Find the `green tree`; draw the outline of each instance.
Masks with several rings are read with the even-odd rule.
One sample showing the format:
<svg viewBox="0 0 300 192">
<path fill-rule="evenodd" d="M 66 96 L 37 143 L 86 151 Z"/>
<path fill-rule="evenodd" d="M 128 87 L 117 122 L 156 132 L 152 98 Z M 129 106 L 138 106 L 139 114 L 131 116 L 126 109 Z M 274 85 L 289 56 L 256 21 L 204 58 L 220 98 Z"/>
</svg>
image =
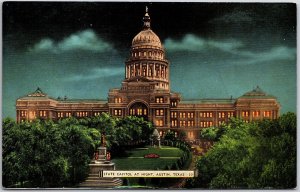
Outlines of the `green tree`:
<svg viewBox="0 0 300 192">
<path fill-rule="evenodd" d="M 199 177 L 189 180 L 187 186 L 190 187 L 213 188 L 285 188 L 292 188 L 296 187 L 296 115 L 292 113 L 288 113 L 275 120 L 264 120 L 254 123 L 246 123 L 238 119 L 232 119 L 229 124 L 225 127 L 225 132 L 209 151 L 197 161 L 197 166 L 199 173 Z"/>
</svg>

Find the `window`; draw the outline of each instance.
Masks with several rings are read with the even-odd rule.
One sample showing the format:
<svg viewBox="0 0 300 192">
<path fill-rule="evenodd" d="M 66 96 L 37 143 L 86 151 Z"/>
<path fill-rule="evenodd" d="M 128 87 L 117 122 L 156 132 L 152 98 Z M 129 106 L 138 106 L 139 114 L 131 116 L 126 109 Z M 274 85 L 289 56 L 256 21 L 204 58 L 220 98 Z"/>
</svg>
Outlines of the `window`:
<svg viewBox="0 0 300 192">
<path fill-rule="evenodd" d="M 122 99 L 118 97 L 115 98 L 115 103 L 121 103 L 122 101 Z"/>
<path fill-rule="evenodd" d="M 57 115 L 57 117 L 62 118 L 63 116 L 63 112 L 58 112 Z"/>
<path fill-rule="evenodd" d="M 172 120 L 171 123 L 172 128 L 173 127 L 177 127 L 177 121 L 176 120 Z"/>
<path fill-rule="evenodd" d="M 26 117 L 27 115 L 27 111 L 21 111 L 21 117 Z"/>
<path fill-rule="evenodd" d="M 209 127 L 213 126 L 213 122 L 211 121 L 203 121 L 205 122 L 200 122 L 200 127 Z"/>
<path fill-rule="evenodd" d="M 187 115 L 188 118 L 193 118 L 194 117 L 194 113 L 192 112 L 188 112 Z"/>
<path fill-rule="evenodd" d="M 219 112 L 218 115 L 219 118 L 225 118 L 225 112 Z"/>
<path fill-rule="evenodd" d="M 171 112 L 171 118 L 177 118 L 177 112 Z"/>
<path fill-rule="evenodd" d="M 164 110 L 162 109 L 156 109 L 156 116 L 163 116 L 164 114 Z"/>
<path fill-rule="evenodd" d="M 134 109 L 130 109 L 130 115 L 135 115 L 135 110 Z"/>
<path fill-rule="evenodd" d="M 227 116 L 228 118 L 233 117 L 233 112 L 228 112 Z"/>
<path fill-rule="evenodd" d="M 180 118 L 185 118 L 186 116 L 187 115 L 183 112 L 180 112 L 179 115 Z"/>
<path fill-rule="evenodd" d="M 88 116 L 88 112 L 76 112 L 76 116 L 79 117 L 84 117 Z M 62 116 L 61 115 L 61 117 L 62 117 Z"/>
<path fill-rule="evenodd" d="M 139 108 L 137 110 L 137 115 L 142 115 L 142 110 L 143 109 Z"/>
<path fill-rule="evenodd" d="M 264 111 L 263 114 L 264 117 L 271 117 L 271 111 Z"/>
<path fill-rule="evenodd" d="M 249 112 L 247 111 L 242 111 L 242 116 L 244 117 L 248 117 L 249 116 Z"/>
<path fill-rule="evenodd" d="M 179 121 L 180 127 L 185 127 L 186 125 L 186 121 Z"/>
<path fill-rule="evenodd" d="M 190 131 L 189 133 L 188 131 L 188 138 L 193 139 L 194 137 L 194 133 Z"/>
<path fill-rule="evenodd" d="M 120 109 L 114 109 L 114 115 L 117 116 L 121 116 L 122 114 L 122 110 Z"/>
<path fill-rule="evenodd" d="M 42 117 L 46 117 L 46 111 L 39 111 L 39 116 Z"/>
<path fill-rule="evenodd" d="M 260 111 L 253 111 L 252 114 L 253 117 L 259 117 L 260 115 Z"/>
<path fill-rule="evenodd" d="M 156 103 L 163 103 L 164 102 L 163 97 L 156 97 Z"/>
<path fill-rule="evenodd" d="M 171 105 L 172 107 L 176 107 L 177 106 L 177 102 L 175 101 L 171 101 Z"/>
<path fill-rule="evenodd" d="M 193 127 L 194 125 L 194 121 L 188 121 L 187 124 L 188 127 Z"/>
<path fill-rule="evenodd" d="M 156 126 L 162 127 L 163 125 L 163 120 L 156 120 Z"/>
<path fill-rule="evenodd" d="M 66 112 L 66 117 L 71 117 L 71 115 L 72 117 L 71 112 Z"/>
</svg>

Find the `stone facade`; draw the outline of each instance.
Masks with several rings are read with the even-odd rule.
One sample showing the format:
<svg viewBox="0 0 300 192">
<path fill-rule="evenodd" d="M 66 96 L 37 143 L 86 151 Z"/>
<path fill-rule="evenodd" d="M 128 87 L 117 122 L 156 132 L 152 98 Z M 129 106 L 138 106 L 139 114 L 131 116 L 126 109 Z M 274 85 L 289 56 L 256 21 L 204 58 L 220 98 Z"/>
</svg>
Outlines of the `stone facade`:
<svg viewBox="0 0 300 192">
<path fill-rule="evenodd" d="M 151 20 L 147 11 L 143 19 L 144 23 L 143 30 L 134 37 L 129 58 L 125 63 L 125 76 L 120 89 L 111 89 L 108 94 L 108 101 L 104 100 L 73 100 L 65 98 L 61 99 L 54 99 L 42 92 L 39 88 L 34 92 L 16 100 L 16 105 L 17 121 L 31 120 L 35 118 L 49 119 L 56 119 L 74 116 L 79 118 L 83 117 L 100 115 L 103 111 L 115 116 L 122 117 L 130 115 L 139 116 L 154 123 L 161 136 L 168 130 L 174 130 L 177 136 L 181 131 L 185 132 L 188 140 L 193 140 L 199 138 L 199 131 L 206 127 L 217 126 L 228 121 L 230 117 L 238 117 L 248 121 L 252 121 L 267 118 L 274 119 L 278 117 L 280 106 L 275 97 L 268 95 L 258 87 L 236 99 L 231 98 L 225 99 L 202 99 L 191 101 L 183 101 L 180 94 L 171 92 L 169 79 L 170 73 L 169 62 L 165 57 L 165 51 L 158 36 L 151 29 L 150 24 Z"/>
</svg>

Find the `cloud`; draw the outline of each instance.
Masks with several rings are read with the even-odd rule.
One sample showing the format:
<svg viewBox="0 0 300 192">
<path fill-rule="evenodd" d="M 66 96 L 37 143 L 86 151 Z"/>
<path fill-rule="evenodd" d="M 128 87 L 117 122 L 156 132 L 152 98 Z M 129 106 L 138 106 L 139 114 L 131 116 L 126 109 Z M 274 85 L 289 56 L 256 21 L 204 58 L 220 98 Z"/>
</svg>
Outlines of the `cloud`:
<svg viewBox="0 0 300 192">
<path fill-rule="evenodd" d="M 192 34 L 187 34 L 180 40 L 174 40 L 170 38 L 166 39 L 164 44 L 166 49 L 171 52 L 174 51 L 202 51 L 208 49 L 218 49 L 224 51 L 231 51 L 238 48 L 242 47 L 243 45 L 240 41 L 234 40 L 233 39 L 229 40 L 220 41 L 210 40 L 198 37 Z"/>
<path fill-rule="evenodd" d="M 259 52 L 243 51 L 236 52 L 237 55 L 240 55 L 246 57 L 246 59 L 244 59 L 243 63 L 248 64 L 252 64 L 270 61 L 287 60 L 295 60 L 296 58 L 296 50 L 297 49 L 283 46 L 276 46 L 278 47 L 274 47 L 267 51 L 263 52 Z"/>
<path fill-rule="evenodd" d="M 49 51 L 53 53 L 61 53 L 67 51 L 79 50 L 83 50 L 99 52 L 103 52 L 111 50 L 113 50 L 113 46 L 96 35 L 94 31 L 89 29 L 87 30 L 82 31 L 72 34 L 61 41 L 57 42 L 49 38 L 46 38 L 42 39 L 32 47 L 28 50 L 31 52 L 38 52 Z"/>
<path fill-rule="evenodd" d="M 180 40 L 174 40 L 169 38 L 165 40 L 165 47 L 168 52 L 189 51 L 197 52 L 206 54 L 214 57 L 217 51 L 219 51 L 231 54 L 228 58 L 229 60 L 235 59 L 232 63 L 243 62 L 243 64 L 249 64 L 277 60 L 296 60 L 296 49 L 290 47 L 277 45 L 272 47 L 265 51 L 258 52 L 253 50 L 249 50 L 245 44 L 235 39 L 221 40 L 205 39 L 192 34 L 187 34 Z"/>
<path fill-rule="evenodd" d="M 124 73 L 124 68 L 122 67 L 105 67 L 101 68 L 96 68 L 89 70 L 87 74 L 74 74 L 64 78 L 64 81 L 69 81 L 67 82 L 74 81 L 81 81 L 97 79 L 107 77 L 116 76 L 120 75 Z"/>
<path fill-rule="evenodd" d="M 258 19 L 259 18 L 255 17 L 254 13 L 246 11 L 242 11 L 238 10 L 237 12 L 236 10 L 234 11 L 226 14 L 220 17 L 215 18 L 209 21 L 209 23 L 217 24 L 218 23 L 223 24 L 236 23 L 240 24 L 241 23 L 250 23 Z"/>
</svg>

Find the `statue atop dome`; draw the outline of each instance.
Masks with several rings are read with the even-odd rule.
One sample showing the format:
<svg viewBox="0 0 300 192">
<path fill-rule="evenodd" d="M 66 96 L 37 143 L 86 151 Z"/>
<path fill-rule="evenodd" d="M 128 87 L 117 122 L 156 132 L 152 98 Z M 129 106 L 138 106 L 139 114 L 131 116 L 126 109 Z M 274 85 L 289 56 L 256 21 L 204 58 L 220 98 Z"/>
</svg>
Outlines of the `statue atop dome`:
<svg viewBox="0 0 300 192">
<path fill-rule="evenodd" d="M 145 30 L 150 29 L 150 24 L 151 20 L 149 15 L 148 12 L 148 8 L 146 5 L 145 16 L 143 17 L 144 27 Z"/>
</svg>

